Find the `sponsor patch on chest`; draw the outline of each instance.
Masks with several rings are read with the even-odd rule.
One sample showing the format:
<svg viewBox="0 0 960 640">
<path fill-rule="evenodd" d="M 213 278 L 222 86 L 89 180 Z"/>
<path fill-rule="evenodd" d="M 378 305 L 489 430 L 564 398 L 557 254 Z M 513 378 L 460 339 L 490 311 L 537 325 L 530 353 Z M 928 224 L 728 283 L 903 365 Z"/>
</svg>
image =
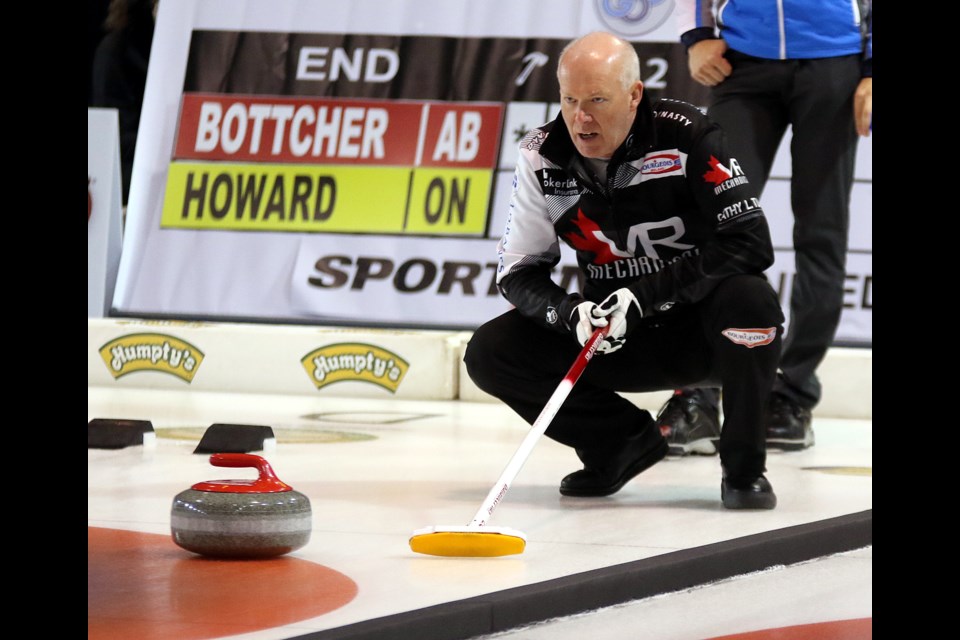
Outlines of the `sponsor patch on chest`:
<svg viewBox="0 0 960 640">
<path fill-rule="evenodd" d="M 645 157 L 640 167 L 640 173 L 644 175 L 652 175 L 676 172 L 682 172 L 682 164 L 679 154 L 667 152 Z"/>
<path fill-rule="evenodd" d="M 537 172 L 542 192 L 546 196 L 572 196 L 577 195 L 581 192 L 579 184 L 576 179 L 563 171 L 551 169 L 545 169 Z"/>
</svg>

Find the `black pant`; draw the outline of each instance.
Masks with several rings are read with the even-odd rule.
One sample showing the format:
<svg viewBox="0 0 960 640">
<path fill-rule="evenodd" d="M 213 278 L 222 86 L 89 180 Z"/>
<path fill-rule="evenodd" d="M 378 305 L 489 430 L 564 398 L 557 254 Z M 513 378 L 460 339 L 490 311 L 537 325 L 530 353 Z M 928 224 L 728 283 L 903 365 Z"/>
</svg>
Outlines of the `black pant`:
<svg viewBox="0 0 960 640">
<path fill-rule="evenodd" d="M 775 379 L 780 354 L 783 314 L 775 292 L 764 277 L 743 275 L 727 278 L 704 300 L 669 316 L 645 318 L 617 352 L 594 356 L 546 431 L 546 436 L 574 448 L 585 463 L 592 452 L 609 451 L 643 428 L 656 428 L 648 411 L 639 408 L 616 392 L 649 392 L 699 384 L 723 387 L 724 422 L 719 448 L 721 462 L 731 475 L 753 477 L 765 471 L 766 452 L 764 410 Z M 532 425 L 581 350 L 573 336 L 546 328 L 512 310 L 485 323 L 474 332 L 463 357 L 469 376 L 479 388 L 503 401 Z M 748 347 L 730 340 L 721 332 L 728 329 L 776 329 L 776 336 L 768 345 Z"/>
<path fill-rule="evenodd" d="M 713 88 L 708 115 L 726 130 L 729 147 L 753 185 L 765 186 L 779 146 L 788 126 L 792 126 L 791 157 L 792 161 L 791 196 L 796 274 L 789 303 L 790 315 L 780 366 L 782 373 L 774 389 L 805 408 L 813 408 L 821 399 L 821 386 L 815 373 L 832 343 L 842 314 L 849 224 L 849 208 L 858 139 L 853 118 L 853 96 L 860 79 L 860 59 L 858 55 L 806 60 L 764 60 L 729 50 L 726 56 L 733 68 L 731 76 Z M 788 213 L 764 208 L 768 218 Z"/>
</svg>

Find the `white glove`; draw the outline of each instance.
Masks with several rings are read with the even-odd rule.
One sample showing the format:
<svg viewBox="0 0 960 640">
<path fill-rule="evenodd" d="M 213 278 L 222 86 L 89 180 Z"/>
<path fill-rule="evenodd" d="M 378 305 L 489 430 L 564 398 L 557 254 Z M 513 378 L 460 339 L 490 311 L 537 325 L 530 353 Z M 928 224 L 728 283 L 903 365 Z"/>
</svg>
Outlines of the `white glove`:
<svg viewBox="0 0 960 640">
<path fill-rule="evenodd" d="M 608 319 L 600 314 L 598 305 L 590 301 L 585 301 L 576 306 L 571 314 L 571 327 L 578 343 L 582 348 L 592 336 L 596 329 L 607 325 Z M 622 340 L 611 340 L 609 334 L 596 349 L 597 353 L 610 353 L 622 347 Z"/>
<path fill-rule="evenodd" d="M 618 343 L 618 348 L 625 340 L 628 332 L 635 328 L 637 321 L 643 317 L 642 309 L 634 295 L 628 288 L 620 288 L 612 293 L 591 312 L 610 318 L 610 328 L 607 338 L 612 343 Z"/>
</svg>

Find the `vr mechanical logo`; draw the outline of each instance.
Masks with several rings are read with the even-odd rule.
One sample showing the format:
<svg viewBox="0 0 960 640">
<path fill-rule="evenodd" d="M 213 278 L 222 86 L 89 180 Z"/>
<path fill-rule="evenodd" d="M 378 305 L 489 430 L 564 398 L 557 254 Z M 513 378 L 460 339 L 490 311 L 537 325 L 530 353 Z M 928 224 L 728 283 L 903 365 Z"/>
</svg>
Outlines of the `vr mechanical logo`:
<svg viewBox="0 0 960 640">
<path fill-rule="evenodd" d="M 608 28 L 622 36 L 628 37 L 637 36 L 649 33 L 660 27 L 672 14 L 674 7 L 674 0 L 594 0 L 595 7 L 600 19 Z"/>
<path fill-rule="evenodd" d="M 627 240 L 628 250 L 621 250 L 613 239 L 608 238 L 595 222 L 578 209 L 577 216 L 571 220 L 576 230 L 562 234 L 574 249 L 593 253 L 595 257 L 591 266 L 612 263 L 624 258 L 645 257 L 660 261 L 670 258 L 670 252 L 661 257 L 656 246 L 667 247 L 675 253 L 680 252 L 697 251 L 695 245 L 679 242 L 686 233 L 682 218 L 675 216 L 659 221 L 632 225 L 627 232 Z M 594 277 L 604 277 L 597 273 L 590 273 Z"/>
<path fill-rule="evenodd" d="M 722 192 L 749 182 L 742 169 L 736 159 L 731 157 L 729 161 L 729 168 L 723 165 L 715 156 L 711 155 L 708 163 L 709 169 L 702 175 L 704 182 L 714 185 L 713 192 L 718 195 Z"/>
</svg>

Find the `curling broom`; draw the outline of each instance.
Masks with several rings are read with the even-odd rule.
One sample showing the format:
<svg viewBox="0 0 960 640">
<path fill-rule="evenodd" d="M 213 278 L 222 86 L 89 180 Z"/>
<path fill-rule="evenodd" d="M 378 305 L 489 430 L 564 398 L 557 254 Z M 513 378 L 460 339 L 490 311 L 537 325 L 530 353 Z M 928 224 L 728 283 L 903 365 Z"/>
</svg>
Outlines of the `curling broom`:
<svg viewBox="0 0 960 640">
<path fill-rule="evenodd" d="M 471 522 L 465 526 L 432 526 L 415 530 L 409 540 L 411 550 L 418 553 L 440 556 L 469 557 L 490 557 L 519 554 L 525 550 L 526 538 L 522 532 L 511 528 L 485 526 L 486 521 L 503 498 L 539 439 L 545 432 L 609 330 L 609 324 L 595 330 L 533 424 L 524 439 L 484 501 Z"/>
</svg>

